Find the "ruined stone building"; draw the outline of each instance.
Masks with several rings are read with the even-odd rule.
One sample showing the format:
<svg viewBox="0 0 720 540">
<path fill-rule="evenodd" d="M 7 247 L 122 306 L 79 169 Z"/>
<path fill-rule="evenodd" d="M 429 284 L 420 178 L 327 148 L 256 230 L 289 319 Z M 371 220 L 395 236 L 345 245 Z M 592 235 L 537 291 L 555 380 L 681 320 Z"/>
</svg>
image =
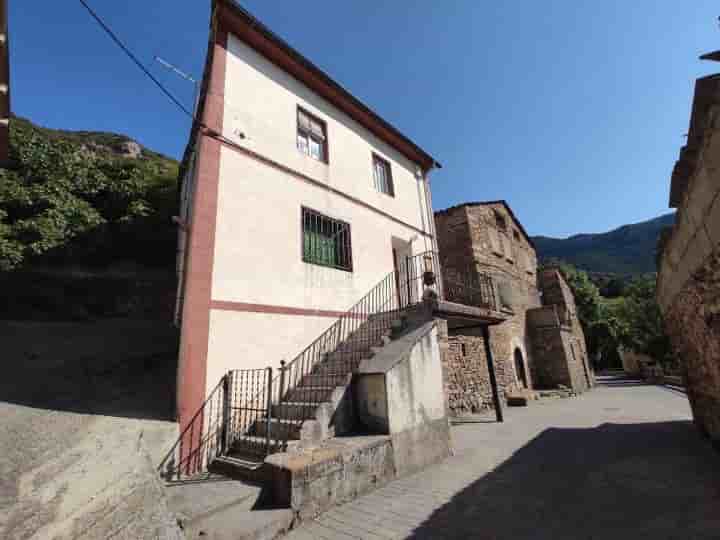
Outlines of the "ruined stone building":
<svg viewBox="0 0 720 540">
<path fill-rule="evenodd" d="M 538 276 L 537 257 L 533 243 L 505 201 L 464 203 L 435 213 L 438 246 L 445 280 L 458 275 L 469 276 L 478 288 L 487 277 L 493 283 L 499 309 L 509 317 L 504 323 L 490 327 L 491 349 L 500 392 L 506 396 L 514 391 L 553 388 L 563 385 L 579 393 L 592 385 L 592 375 L 589 368 L 583 333 L 575 312 L 575 303 L 569 288 L 557 270 L 548 270 Z M 448 330 L 444 357 L 444 378 L 447 405 L 452 415 L 459 415 L 484 409 L 492 405 L 490 384 L 483 339 L 477 328 L 465 327 Z M 452 287 L 446 286 L 445 296 L 452 299 Z"/>
<path fill-rule="evenodd" d="M 535 360 L 534 365 L 535 380 L 538 387 L 547 388 L 562 385 L 581 392 L 593 386 L 594 378 L 589 363 L 584 334 L 579 320 L 573 295 L 559 270 L 555 268 L 547 268 L 539 272 L 538 281 L 542 294 L 542 307 L 530 309 L 527 313 L 527 321 L 530 331 Z"/>
<path fill-rule="evenodd" d="M 720 138 L 720 73 L 698 79 L 696 83 L 687 141 L 672 172 L 669 207 L 678 208 L 675 223 L 662 248 L 657 286 L 657 299 L 664 318 L 666 328 L 678 357 L 684 364 L 687 391 L 696 425 L 716 443 L 720 440 L 720 248 Z M 700 58 L 720 61 L 720 50 Z"/>
</svg>

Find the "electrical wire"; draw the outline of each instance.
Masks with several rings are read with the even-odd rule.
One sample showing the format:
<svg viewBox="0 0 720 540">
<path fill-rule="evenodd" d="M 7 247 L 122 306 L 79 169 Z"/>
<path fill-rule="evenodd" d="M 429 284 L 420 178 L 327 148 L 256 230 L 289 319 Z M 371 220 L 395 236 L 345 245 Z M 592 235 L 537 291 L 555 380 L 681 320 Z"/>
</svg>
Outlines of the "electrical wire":
<svg viewBox="0 0 720 540">
<path fill-rule="evenodd" d="M 88 4 L 85 0 L 78 0 L 93 18 L 111 38 L 125 53 L 152 81 L 179 109 L 185 114 L 195 121 L 196 121 L 195 115 L 191 112 L 153 75 L 112 30 Z"/>
</svg>

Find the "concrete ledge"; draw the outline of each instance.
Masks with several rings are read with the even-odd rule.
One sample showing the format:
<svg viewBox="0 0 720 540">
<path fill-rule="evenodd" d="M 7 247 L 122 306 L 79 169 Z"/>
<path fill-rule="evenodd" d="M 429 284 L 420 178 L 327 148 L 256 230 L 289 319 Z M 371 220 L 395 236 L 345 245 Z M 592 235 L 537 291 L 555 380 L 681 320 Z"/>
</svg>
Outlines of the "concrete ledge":
<svg viewBox="0 0 720 540">
<path fill-rule="evenodd" d="M 443 418 L 433 422 L 390 435 L 355 436 L 330 439 L 313 448 L 307 448 L 299 453 L 285 453 L 269 455 L 265 462 L 271 479 L 273 501 L 276 505 L 289 506 L 298 520 L 310 519 L 334 506 L 354 499 L 396 479 L 415 472 L 446 459 L 451 453 L 449 419 Z"/>
<path fill-rule="evenodd" d="M 355 375 L 379 374 L 383 374 L 388 372 L 401 362 L 408 358 L 417 342 L 427 335 L 436 325 L 435 321 L 431 321 L 418 328 L 398 338 L 390 343 L 374 354 L 371 358 L 362 360 Z"/>
<path fill-rule="evenodd" d="M 391 437 L 386 436 L 366 436 L 335 438 L 325 441 L 316 447 L 297 454 L 282 453 L 270 455 L 266 460 L 271 480 L 273 499 L 276 504 L 290 507 L 300 520 L 314 517 L 333 506 L 355 498 L 386 483 L 395 477 L 395 469 Z"/>
</svg>

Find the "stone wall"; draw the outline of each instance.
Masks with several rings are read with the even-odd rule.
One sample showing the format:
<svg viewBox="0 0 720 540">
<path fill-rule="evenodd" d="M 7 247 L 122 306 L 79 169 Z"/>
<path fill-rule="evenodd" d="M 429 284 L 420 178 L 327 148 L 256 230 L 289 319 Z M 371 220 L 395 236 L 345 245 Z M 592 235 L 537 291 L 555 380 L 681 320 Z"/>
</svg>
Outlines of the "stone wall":
<svg viewBox="0 0 720 540">
<path fill-rule="evenodd" d="M 440 342 L 443 361 L 443 384 L 448 414 L 455 417 L 480 412 L 494 407 L 485 351 L 485 346 L 481 328 L 448 331 L 446 321 L 438 320 L 438 338 Z M 518 386 L 513 366 L 506 361 L 498 361 L 493 352 L 496 377 L 501 398 L 505 396 L 507 391 Z M 491 335 L 491 345 L 493 340 Z"/>
<path fill-rule="evenodd" d="M 662 251 L 657 286 L 657 298 L 664 318 L 665 326 L 685 373 L 688 394 L 696 425 L 715 442 L 720 442 L 720 172 L 720 76 L 712 75 L 697 80 L 687 141 L 673 170 L 669 206 L 677 208 L 675 223 Z"/>
<path fill-rule="evenodd" d="M 444 280 L 452 279 L 455 274 L 485 274 L 491 276 L 496 286 L 496 300 L 498 308 L 511 316 L 506 322 L 490 328 L 490 343 L 499 387 L 502 396 L 508 390 L 524 385 L 515 367 L 515 350 L 521 354 L 527 387 L 533 388 L 533 360 L 525 314 L 528 309 L 541 306 L 536 284 L 537 258 L 533 247 L 520 223 L 515 218 L 508 206 L 502 202 L 470 203 L 435 213 L 438 242 Z M 475 412 L 492 406 L 492 398 L 481 330 L 477 329 L 449 330 L 444 363 L 444 380 L 449 412 L 453 415 Z"/>
<path fill-rule="evenodd" d="M 568 386 L 576 392 L 582 392 L 594 386 L 594 375 L 591 369 L 583 330 L 577 314 L 577 309 L 572 292 L 559 270 L 552 268 L 548 268 L 539 273 L 538 279 L 542 293 L 542 300 L 544 307 L 538 310 L 532 310 L 527 314 L 532 328 L 533 350 L 536 356 L 535 371 L 539 385 L 550 389 L 559 385 Z"/>
</svg>

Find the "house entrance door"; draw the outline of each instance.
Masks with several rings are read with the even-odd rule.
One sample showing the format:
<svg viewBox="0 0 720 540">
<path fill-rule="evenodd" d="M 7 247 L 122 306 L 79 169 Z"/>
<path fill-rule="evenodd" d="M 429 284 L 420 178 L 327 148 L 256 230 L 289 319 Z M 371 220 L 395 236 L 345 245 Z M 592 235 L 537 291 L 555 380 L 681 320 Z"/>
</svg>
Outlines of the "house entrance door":
<svg viewBox="0 0 720 540">
<path fill-rule="evenodd" d="M 528 388 L 528 385 L 522 353 L 519 348 L 516 348 L 514 354 L 514 361 L 516 374 L 520 383 L 522 384 L 523 388 Z"/>
<path fill-rule="evenodd" d="M 395 280 L 397 294 L 398 308 L 406 307 L 409 303 L 410 297 L 410 286 L 409 273 L 411 269 L 408 266 L 408 259 L 411 252 L 410 247 L 410 243 L 393 237 L 392 242 L 392 249 Z"/>
</svg>

